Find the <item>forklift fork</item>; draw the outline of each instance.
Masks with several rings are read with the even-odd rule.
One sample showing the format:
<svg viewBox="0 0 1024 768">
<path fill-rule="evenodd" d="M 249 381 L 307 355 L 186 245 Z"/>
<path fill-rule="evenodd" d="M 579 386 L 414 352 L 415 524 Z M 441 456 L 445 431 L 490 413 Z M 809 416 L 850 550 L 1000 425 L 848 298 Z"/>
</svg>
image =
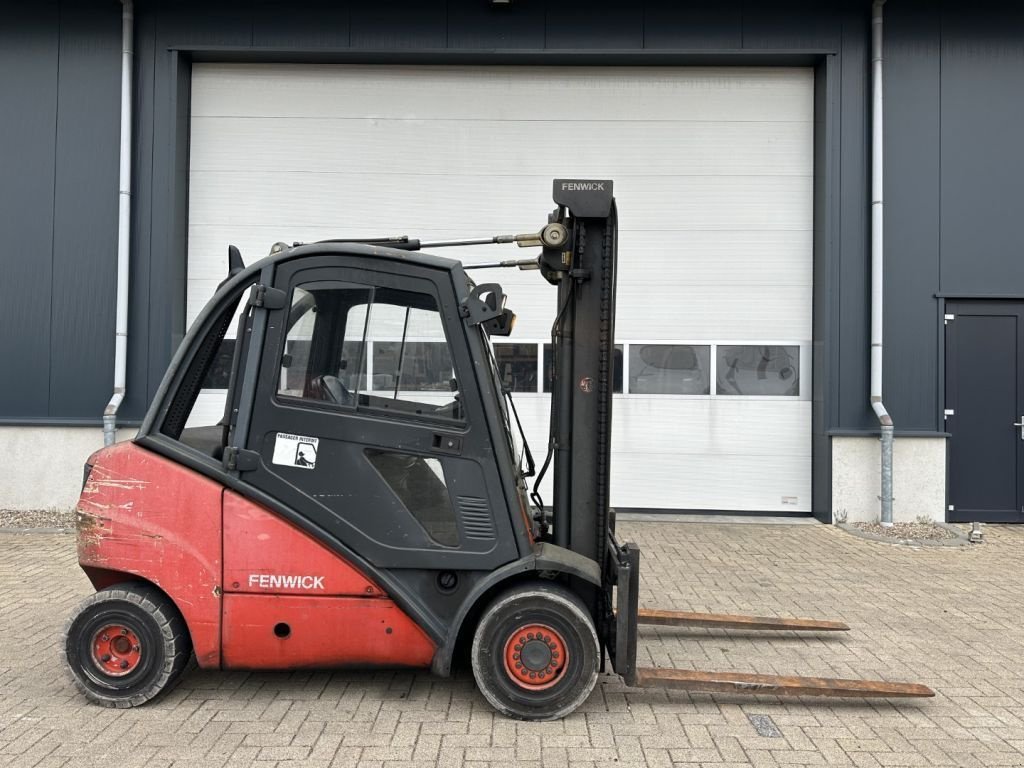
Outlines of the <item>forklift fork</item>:
<svg viewBox="0 0 1024 768">
<path fill-rule="evenodd" d="M 849 631 L 849 626 L 841 622 L 806 619 L 793 619 L 723 614 L 671 611 L 656 609 L 639 609 L 637 613 L 637 623 L 643 625 L 755 630 L 762 631 L 807 631 L 824 632 Z"/>
<path fill-rule="evenodd" d="M 628 686 L 644 688 L 656 687 L 703 692 L 718 692 L 783 696 L 816 696 L 846 698 L 909 698 L 934 697 L 934 691 L 921 684 L 879 681 L 767 675 L 733 672 L 714 672 L 665 668 L 638 668 L 636 664 L 637 628 L 639 624 L 661 626 L 780 631 L 802 631 L 825 632 L 848 631 L 849 627 L 841 622 L 685 612 L 638 608 L 640 550 L 630 542 L 618 545 L 613 534 L 609 539 L 610 583 L 616 585 L 615 608 L 610 617 L 614 624 L 614 636 L 608 645 L 613 667 Z M 606 604 L 611 605 L 611 594 Z"/>
<path fill-rule="evenodd" d="M 934 691 L 924 685 L 912 683 L 895 683 L 882 681 L 765 675 L 730 672 L 711 672 L 674 669 L 640 668 L 636 670 L 635 683 L 636 687 L 662 687 L 692 691 L 771 695 L 780 696 L 815 696 L 849 698 L 909 698 L 934 697 Z"/>
</svg>

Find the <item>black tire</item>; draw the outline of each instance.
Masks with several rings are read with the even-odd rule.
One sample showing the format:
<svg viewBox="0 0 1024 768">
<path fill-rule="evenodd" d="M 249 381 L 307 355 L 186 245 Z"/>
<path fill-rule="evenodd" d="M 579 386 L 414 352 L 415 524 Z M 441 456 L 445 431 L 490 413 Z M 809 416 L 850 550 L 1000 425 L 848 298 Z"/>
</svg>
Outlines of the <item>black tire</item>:
<svg viewBox="0 0 1024 768">
<path fill-rule="evenodd" d="M 559 584 L 532 583 L 514 588 L 500 595 L 487 607 L 476 628 L 471 654 L 474 677 L 481 693 L 498 712 L 515 719 L 539 721 L 560 719 L 572 713 L 587 699 L 596 684 L 600 657 L 598 638 L 590 615 L 580 599 Z"/>
<path fill-rule="evenodd" d="M 65 628 L 62 656 L 77 687 L 93 702 L 107 707 L 126 708 L 142 705 L 173 686 L 191 658 L 191 643 L 185 623 L 177 609 L 167 597 L 153 587 L 132 583 L 116 585 L 100 591 L 83 601 L 71 616 Z"/>
</svg>

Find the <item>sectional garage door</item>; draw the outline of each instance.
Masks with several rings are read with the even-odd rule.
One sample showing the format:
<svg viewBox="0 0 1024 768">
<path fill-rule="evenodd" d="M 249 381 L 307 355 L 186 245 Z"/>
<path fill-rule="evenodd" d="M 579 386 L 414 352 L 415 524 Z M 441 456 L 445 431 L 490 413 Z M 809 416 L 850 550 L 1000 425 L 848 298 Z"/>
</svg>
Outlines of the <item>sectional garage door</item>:
<svg viewBox="0 0 1024 768">
<path fill-rule="evenodd" d="M 613 505 L 622 508 L 716 510 L 809 511 L 811 502 L 812 72 L 794 68 L 640 68 L 423 67 L 196 64 L 193 72 L 189 224 L 188 317 L 193 318 L 226 272 L 226 244 L 238 244 L 248 261 L 265 255 L 274 242 L 401 234 L 431 240 L 537 230 L 547 221 L 552 177 L 614 178 L 621 223 L 618 333 L 621 355 L 614 428 Z M 554 312 L 554 290 L 535 273 L 506 270 L 492 276 L 503 284 L 519 320 L 514 336 L 495 350 L 537 454 L 546 444 L 545 346 Z M 470 261 L 523 257 L 522 251 L 494 248 L 443 252 Z"/>
</svg>

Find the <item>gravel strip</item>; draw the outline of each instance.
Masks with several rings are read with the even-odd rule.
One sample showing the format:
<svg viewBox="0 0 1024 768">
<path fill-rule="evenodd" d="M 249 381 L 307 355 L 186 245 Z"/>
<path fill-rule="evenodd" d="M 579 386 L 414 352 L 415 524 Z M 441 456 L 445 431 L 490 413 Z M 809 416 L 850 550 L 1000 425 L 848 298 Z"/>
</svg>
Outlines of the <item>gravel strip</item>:
<svg viewBox="0 0 1024 768">
<path fill-rule="evenodd" d="M 883 526 L 879 523 L 853 523 L 855 527 L 863 532 L 894 539 L 905 540 L 939 540 L 956 538 L 956 534 L 947 528 L 934 525 L 930 523 L 915 523 L 895 523 L 890 526 Z"/>
<path fill-rule="evenodd" d="M 0 529 L 6 528 L 13 529 L 74 529 L 76 522 L 76 514 L 75 509 L 50 508 L 39 510 L 12 510 L 0 509 Z"/>
</svg>

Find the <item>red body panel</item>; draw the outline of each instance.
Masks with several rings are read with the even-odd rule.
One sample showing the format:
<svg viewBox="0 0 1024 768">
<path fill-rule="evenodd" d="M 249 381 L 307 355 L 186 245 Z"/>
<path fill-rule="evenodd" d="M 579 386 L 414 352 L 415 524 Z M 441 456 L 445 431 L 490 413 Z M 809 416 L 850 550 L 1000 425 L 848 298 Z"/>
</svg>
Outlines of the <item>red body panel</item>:
<svg viewBox="0 0 1024 768">
<path fill-rule="evenodd" d="M 78 561 L 98 588 L 110 582 L 110 571 L 138 576 L 159 586 L 174 601 L 188 625 L 199 666 L 216 667 L 220 665 L 221 573 L 221 484 L 129 442 L 118 444 L 93 455 L 93 468 L 78 503 Z"/>
<path fill-rule="evenodd" d="M 91 456 L 93 468 L 78 503 L 78 551 L 80 564 L 97 589 L 136 576 L 160 587 L 174 602 L 187 622 L 199 666 L 259 669 L 309 667 L 430 667 L 436 647 L 422 629 L 357 568 L 269 511 L 196 472 L 131 443 L 120 443 Z"/>
<path fill-rule="evenodd" d="M 425 668 L 430 666 L 436 647 L 423 631 L 390 600 L 376 598 L 324 597 L 230 594 L 224 596 L 224 613 L 222 663 L 225 668 L 260 669 L 279 669 L 333 667 L 404 667 Z"/>
<path fill-rule="evenodd" d="M 384 597 L 383 591 L 350 564 L 316 541 L 264 508 L 229 490 L 225 490 L 223 503 L 224 547 L 224 592 L 299 594 L 325 596 Z"/>
</svg>

